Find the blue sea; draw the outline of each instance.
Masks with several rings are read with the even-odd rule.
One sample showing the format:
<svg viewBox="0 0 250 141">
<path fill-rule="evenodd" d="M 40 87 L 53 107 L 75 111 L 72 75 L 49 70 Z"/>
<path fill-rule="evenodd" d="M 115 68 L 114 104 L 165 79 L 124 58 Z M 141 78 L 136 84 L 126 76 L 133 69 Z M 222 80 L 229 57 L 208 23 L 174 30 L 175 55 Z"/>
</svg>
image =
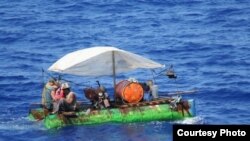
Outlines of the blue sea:
<svg viewBox="0 0 250 141">
<path fill-rule="evenodd" d="M 0 141 L 10 140 L 15 141 L 33 140 L 40 141 L 55 141 L 62 140 L 81 141 L 85 140 L 92 141 L 172 141 L 172 125 L 176 123 L 185 124 L 250 124 L 250 93 L 249 89 L 250 83 L 250 1 L 246 0 L 83 0 L 51 0 L 47 1 L 41 0 L 0 0 L 0 118 Z M 143 123 L 117 124 L 112 123 L 90 126 L 70 126 L 52 130 L 47 130 L 41 122 L 33 122 L 27 119 L 30 103 L 40 103 L 43 84 L 48 79 L 50 75 L 57 76 L 57 74 L 47 71 L 48 67 L 67 53 L 94 46 L 113 46 L 144 56 L 167 66 L 173 65 L 178 77 L 176 81 L 168 79 L 164 74 L 155 78 L 160 92 L 173 92 L 179 90 L 199 90 L 196 94 L 183 95 L 183 98 L 190 98 L 196 100 L 196 117 L 179 121 L 158 121 Z M 86 100 L 83 95 L 82 89 L 87 86 L 96 86 L 96 80 L 100 81 L 107 89 L 112 90 L 112 78 L 108 76 L 100 77 L 80 77 L 68 75 L 62 75 L 63 78 L 69 81 L 72 88 L 79 100 Z M 140 69 L 126 73 L 118 74 L 116 79 L 120 80 L 133 77 L 141 81 L 152 79 L 151 70 Z M 44 68 L 45 73 L 41 73 Z M 162 70 L 154 70 L 158 72 Z"/>
</svg>

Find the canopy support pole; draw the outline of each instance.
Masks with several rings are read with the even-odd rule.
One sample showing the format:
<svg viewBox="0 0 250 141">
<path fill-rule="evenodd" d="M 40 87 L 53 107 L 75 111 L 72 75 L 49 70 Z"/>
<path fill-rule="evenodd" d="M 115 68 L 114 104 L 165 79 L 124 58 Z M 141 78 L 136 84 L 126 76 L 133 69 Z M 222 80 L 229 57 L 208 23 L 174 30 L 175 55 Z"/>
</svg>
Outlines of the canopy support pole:
<svg viewBox="0 0 250 141">
<path fill-rule="evenodd" d="M 112 51 L 112 63 L 113 75 L 113 79 L 114 93 L 114 97 L 115 99 L 114 100 L 116 101 L 116 91 L 115 93 L 116 87 L 116 75 L 115 62 L 115 53 L 116 52 Z"/>
</svg>

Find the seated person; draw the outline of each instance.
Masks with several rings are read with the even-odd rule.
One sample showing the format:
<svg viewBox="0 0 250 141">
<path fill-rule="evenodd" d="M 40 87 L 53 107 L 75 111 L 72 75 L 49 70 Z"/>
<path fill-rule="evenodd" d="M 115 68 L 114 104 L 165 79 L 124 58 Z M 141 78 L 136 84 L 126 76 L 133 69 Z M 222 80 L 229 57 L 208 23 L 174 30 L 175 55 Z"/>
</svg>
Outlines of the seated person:
<svg viewBox="0 0 250 141">
<path fill-rule="evenodd" d="M 76 111 L 77 110 L 77 106 L 76 97 L 74 93 L 70 93 L 65 99 L 60 99 L 58 103 L 54 108 L 54 111 L 52 112 L 53 114 L 58 113 L 62 113 L 66 112 L 70 113 L 71 111 L 71 113 Z"/>
<path fill-rule="evenodd" d="M 54 80 L 53 78 L 49 80 L 44 87 L 42 94 L 42 104 L 44 107 L 45 108 L 49 110 L 52 110 L 53 106 L 53 99 L 55 98 L 53 98 L 57 88 L 58 88 L 58 84 L 55 79 Z"/>
<path fill-rule="evenodd" d="M 67 97 L 65 98 L 61 98 L 59 101 L 55 102 L 54 107 L 54 109 L 52 113 L 55 114 L 53 113 L 69 112 L 74 112 L 77 108 L 76 96 L 75 95 L 73 92 L 71 92 L 68 84 L 63 84 L 61 88 L 63 90 L 63 94 Z"/>
</svg>

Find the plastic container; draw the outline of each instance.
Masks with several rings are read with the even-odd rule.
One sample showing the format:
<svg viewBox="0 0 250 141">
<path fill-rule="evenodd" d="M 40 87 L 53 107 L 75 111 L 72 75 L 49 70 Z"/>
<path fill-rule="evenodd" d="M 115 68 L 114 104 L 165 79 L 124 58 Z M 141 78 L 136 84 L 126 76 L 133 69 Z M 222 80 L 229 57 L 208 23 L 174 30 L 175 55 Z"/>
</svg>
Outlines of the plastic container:
<svg viewBox="0 0 250 141">
<path fill-rule="evenodd" d="M 154 99 L 158 98 L 158 85 L 154 85 L 150 87 L 152 88 L 151 89 L 152 95 Z"/>
</svg>

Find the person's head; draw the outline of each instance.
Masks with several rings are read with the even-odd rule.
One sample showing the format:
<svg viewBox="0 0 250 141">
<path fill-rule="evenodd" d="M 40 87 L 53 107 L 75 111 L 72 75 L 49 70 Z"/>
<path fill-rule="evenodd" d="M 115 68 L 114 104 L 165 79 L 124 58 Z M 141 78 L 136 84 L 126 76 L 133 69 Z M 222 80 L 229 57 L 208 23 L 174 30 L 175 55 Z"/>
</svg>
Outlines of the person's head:
<svg viewBox="0 0 250 141">
<path fill-rule="evenodd" d="M 56 85 L 56 80 L 53 78 L 51 78 L 48 82 L 50 86 Z"/>
<path fill-rule="evenodd" d="M 63 83 L 61 86 L 61 88 L 63 91 L 66 96 L 70 91 L 70 87 L 68 83 Z"/>
</svg>

